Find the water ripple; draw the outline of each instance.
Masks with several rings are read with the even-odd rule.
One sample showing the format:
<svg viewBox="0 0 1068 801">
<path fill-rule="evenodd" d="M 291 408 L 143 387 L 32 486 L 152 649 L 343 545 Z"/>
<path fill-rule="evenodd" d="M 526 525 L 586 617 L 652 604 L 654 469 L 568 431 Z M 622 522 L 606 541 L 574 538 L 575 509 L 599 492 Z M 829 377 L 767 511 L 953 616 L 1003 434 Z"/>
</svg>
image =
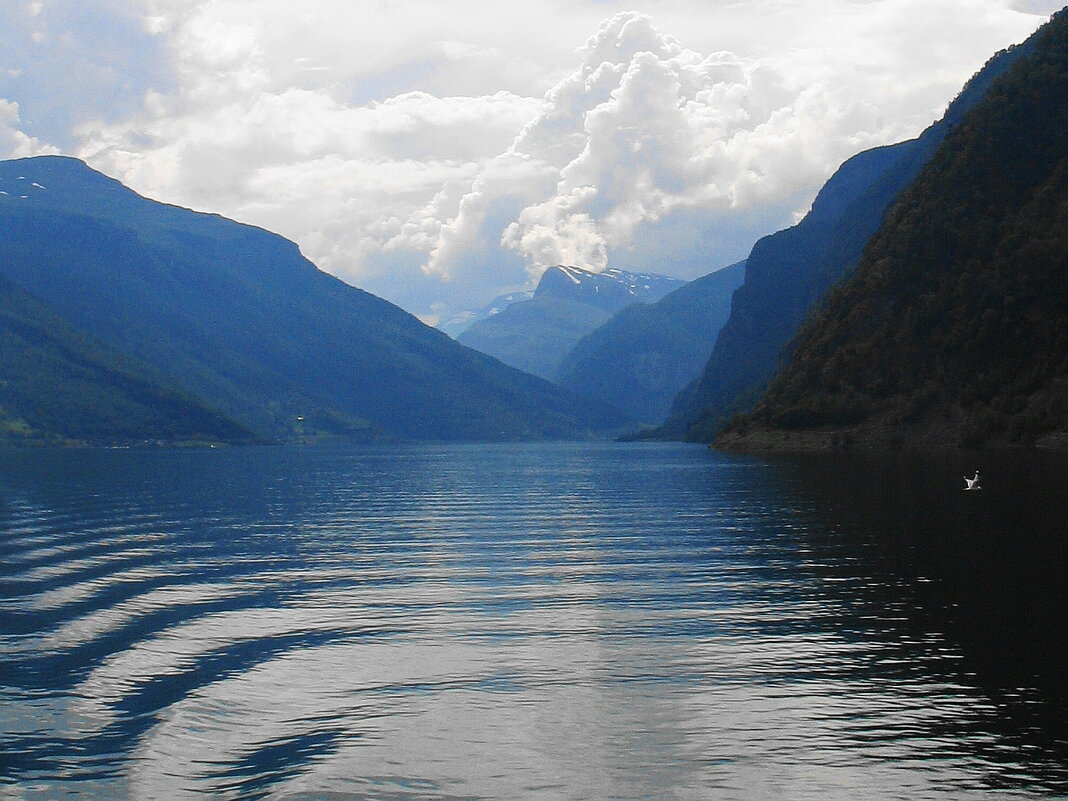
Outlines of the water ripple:
<svg viewBox="0 0 1068 801">
<path fill-rule="evenodd" d="M 930 497 L 836 496 L 877 463 L 759 462 L 718 456 L 697 447 L 565 445 L 241 449 L 205 452 L 0 452 L 0 782 L 15 794 L 95 798 L 626 799 L 938 799 L 997 791 L 1005 797 L 1036 798 L 1068 791 L 1068 736 L 1064 696 L 1039 659 L 1013 669 L 984 644 L 1005 626 L 964 612 L 987 607 L 966 573 L 949 571 L 939 543 L 992 534 L 1007 518 L 958 510 L 959 525 Z M 1057 558 L 1031 526 L 1038 589 Z M 896 504 L 909 510 L 908 525 L 885 511 Z"/>
</svg>

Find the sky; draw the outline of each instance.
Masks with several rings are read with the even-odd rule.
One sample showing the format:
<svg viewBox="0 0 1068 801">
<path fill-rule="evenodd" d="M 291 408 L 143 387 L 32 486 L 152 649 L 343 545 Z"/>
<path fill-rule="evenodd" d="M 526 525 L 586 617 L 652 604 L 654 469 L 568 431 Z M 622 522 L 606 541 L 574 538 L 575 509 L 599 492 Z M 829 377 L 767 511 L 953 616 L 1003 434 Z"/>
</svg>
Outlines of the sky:
<svg viewBox="0 0 1068 801">
<path fill-rule="evenodd" d="M 500 293 L 528 287 L 552 264 L 633 269 L 692 279 L 745 257 L 758 237 L 797 222 L 840 162 L 861 150 L 914 137 L 937 118 L 969 77 L 995 52 L 1024 39 L 1061 5 L 1038 0 L 438 0 L 5 0 L 0 5 L 0 159 L 59 152 L 79 158 L 149 197 L 255 224 L 294 240 L 318 267 L 409 310 L 431 324 L 485 304 Z"/>
</svg>

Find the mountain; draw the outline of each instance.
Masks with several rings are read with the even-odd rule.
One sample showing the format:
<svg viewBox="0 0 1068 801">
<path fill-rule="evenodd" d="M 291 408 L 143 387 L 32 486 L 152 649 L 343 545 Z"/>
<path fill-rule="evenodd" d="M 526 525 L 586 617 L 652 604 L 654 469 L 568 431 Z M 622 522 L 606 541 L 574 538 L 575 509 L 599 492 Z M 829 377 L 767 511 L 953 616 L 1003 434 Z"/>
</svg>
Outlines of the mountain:
<svg viewBox="0 0 1068 801">
<path fill-rule="evenodd" d="M 257 439 L 252 431 L 176 390 L 159 375 L 68 325 L 61 317 L 13 283 L 0 276 L 0 442 L 26 441 L 50 442 L 131 443 L 159 439 L 195 442 L 249 442 Z"/>
<path fill-rule="evenodd" d="M 455 339 L 478 321 L 499 313 L 509 306 L 519 302 L 530 300 L 534 294 L 534 290 L 524 290 L 502 294 L 495 298 L 488 304 L 480 309 L 461 312 L 438 323 L 436 327 Z"/>
<path fill-rule="evenodd" d="M 744 278 L 745 262 L 739 262 L 679 287 L 654 303 L 629 305 L 579 341 L 563 360 L 557 374 L 557 383 L 577 394 L 609 401 L 625 411 L 635 420 L 652 426 L 664 420 L 677 393 L 699 375 L 708 358 L 717 335 L 729 315 L 732 295 Z"/>
<path fill-rule="evenodd" d="M 497 313 L 477 321 L 459 335 L 457 341 L 531 374 L 554 380 L 561 361 L 581 338 L 609 320 L 613 314 L 634 303 L 654 302 L 686 282 L 655 274 L 634 273 L 611 268 L 599 273 L 568 266 L 554 266 L 544 272 L 530 300 L 513 303 Z"/>
<path fill-rule="evenodd" d="M 890 204 L 919 173 L 948 132 L 981 100 L 991 83 L 1033 48 L 1033 39 L 994 56 L 951 103 L 942 119 L 927 129 L 916 139 L 863 152 L 845 162 L 819 192 L 809 212 L 797 225 L 758 240 L 748 258 L 745 281 L 734 295 L 730 317 L 720 332 L 707 365 L 699 378 L 676 397 L 670 416 L 659 432 L 660 436 L 710 441 L 734 413 L 750 410 L 785 357 L 784 351 L 811 309 L 835 282 L 855 266 L 867 242 L 878 228 Z"/>
<path fill-rule="evenodd" d="M 853 276 L 831 293 L 822 309 L 801 329 L 790 365 L 772 384 L 752 415 L 734 421 L 718 442 L 727 447 L 937 446 L 1068 445 L 1068 12 L 1062 12 L 1038 33 L 1034 49 L 991 86 L 985 98 L 948 134 L 933 158 L 896 204 L 867 248 Z"/>
<path fill-rule="evenodd" d="M 501 439 L 584 436 L 613 429 L 623 418 L 461 346 L 398 308 L 316 269 L 289 241 L 258 228 L 148 200 L 72 158 L 40 157 L 0 162 L 0 274 L 47 305 L 71 326 L 163 376 L 167 382 L 266 437 L 276 438 L 320 433 L 366 436 L 370 430 L 392 437 L 447 439 Z"/>
</svg>

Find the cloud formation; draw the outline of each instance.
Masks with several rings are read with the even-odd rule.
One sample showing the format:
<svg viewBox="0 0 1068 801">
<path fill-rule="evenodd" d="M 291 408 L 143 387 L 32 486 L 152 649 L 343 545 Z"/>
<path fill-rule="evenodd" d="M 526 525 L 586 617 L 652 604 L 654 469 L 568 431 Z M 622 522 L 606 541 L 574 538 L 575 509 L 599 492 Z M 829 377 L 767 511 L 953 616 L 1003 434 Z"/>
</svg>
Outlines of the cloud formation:
<svg viewBox="0 0 1068 801">
<path fill-rule="evenodd" d="M 581 66 L 548 91 L 542 109 L 505 152 L 485 164 L 453 216 L 443 223 L 441 214 L 425 213 L 411 240 L 393 239 L 391 247 L 423 248 L 433 230 L 439 231 L 424 270 L 450 279 L 485 267 L 481 253 L 495 252 L 499 264 L 512 262 L 496 246 L 519 256 L 532 281 L 549 265 L 567 263 L 598 271 L 611 264 L 695 277 L 743 256 L 756 237 L 796 220 L 817 188 L 840 163 L 860 150 L 913 136 L 937 115 L 937 105 L 916 108 L 916 98 L 907 92 L 886 93 L 876 102 L 873 88 L 886 89 L 893 76 L 879 72 L 813 79 L 814 64 L 798 76 L 773 59 L 744 59 L 726 50 L 705 55 L 683 47 L 675 37 L 662 33 L 648 16 L 628 10 L 606 20 L 578 52 Z M 749 237 L 708 237 L 717 228 L 748 232 Z M 898 13 L 878 15 L 887 27 L 905 22 Z M 952 18 L 964 8 L 947 6 L 942 12 Z M 499 224 L 502 209 L 509 220 L 502 229 Z"/>
<path fill-rule="evenodd" d="M 996 50 L 1025 37 L 1054 8 L 1034 0 L 872 0 L 792 0 L 636 2 L 656 18 L 613 0 L 583 3 L 537 0 L 517 6 L 473 0 L 354 3 L 339 0 L 104 0 L 89 7 L 75 0 L 12 4 L 0 13 L 8 55 L 0 65 L 0 156 L 27 155 L 60 147 L 152 197 L 219 213 L 269 228 L 297 241 L 317 265 L 429 318 L 481 305 L 497 293 L 530 283 L 546 265 L 564 261 L 597 270 L 607 265 L 654 270 L 690 279 L 743 256 L 758 236 L 794 221 L 839 162 L 862 149 L 912 136 L 932 121 L 968 76 Z M 90 88 L 56 78 L 60 67 L 69 75 L 85 75 Z"/>
<path fill-rule="evenodd" d="M 59 149 L 41 142 L 35 137 L 29 136 L 20 129 L 20 117 L 18 104 L 0 98 L 0 153 L 9 158 L 19 158 L 40 155 L 57 153 Z"/>
</svg>

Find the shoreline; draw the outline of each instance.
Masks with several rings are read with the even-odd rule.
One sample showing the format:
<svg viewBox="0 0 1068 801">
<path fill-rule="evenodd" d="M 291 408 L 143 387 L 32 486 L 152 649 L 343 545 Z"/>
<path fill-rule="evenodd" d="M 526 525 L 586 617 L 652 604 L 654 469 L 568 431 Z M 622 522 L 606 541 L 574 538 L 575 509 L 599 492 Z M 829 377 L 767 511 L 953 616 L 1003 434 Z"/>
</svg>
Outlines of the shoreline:
<svg viewBox="0 0 1068 801">
<path fill-rule="evenodd" d="M 1068 451 L 1068 431 L 1054 431 L 1039 437 L 1031 444 L 993 439 L 973 445 L 963 445 L 956 431 L 946 430 L 935 432 L 927 431 L 875 430 L 851 429 L 787 430 L 775 429 L 750 430 L 744 433 L 732 432 L 722 433 L 708 445 L 715 450 L 738 453 L 809 453 L 843 451 L 856 452 L 873 452 L 929 451 L 949 449 L 986 451 L 995 450 L 1041 450 Z"/>
</svg>

